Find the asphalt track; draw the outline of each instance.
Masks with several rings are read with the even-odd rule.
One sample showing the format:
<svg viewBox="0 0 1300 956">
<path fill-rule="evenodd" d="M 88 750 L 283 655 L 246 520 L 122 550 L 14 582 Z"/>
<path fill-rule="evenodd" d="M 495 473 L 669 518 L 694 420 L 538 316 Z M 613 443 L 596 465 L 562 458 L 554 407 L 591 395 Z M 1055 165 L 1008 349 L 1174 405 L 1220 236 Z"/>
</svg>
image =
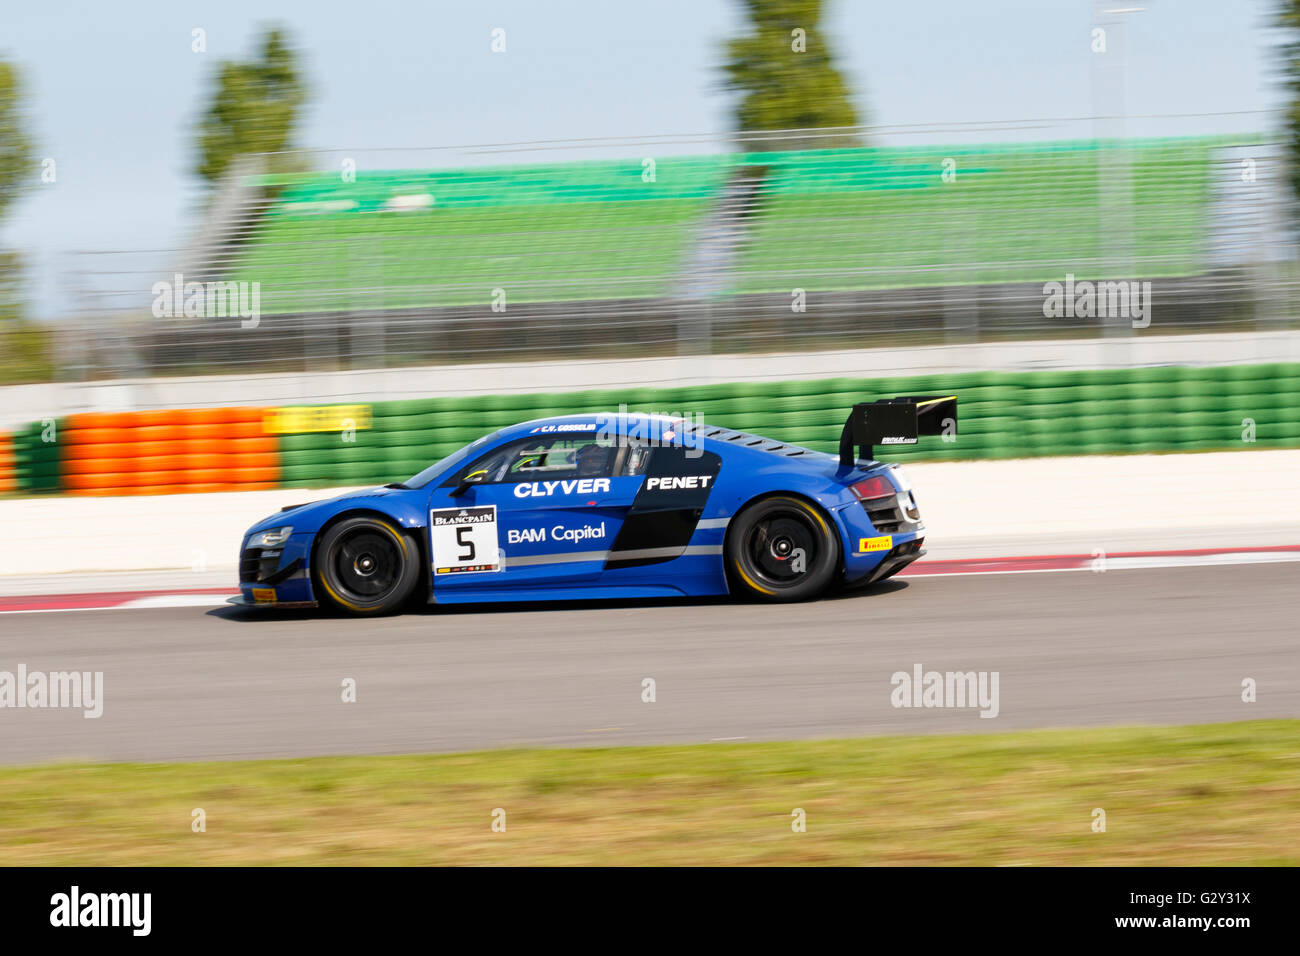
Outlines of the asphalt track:
<svg viewBox="0 0 1300 956">
<path fill-rule="evenodd" d="M 365 622 L 307 612 L 274 613 L 193 607 L 0 615 L 0 669 L 104 671 L 104 715 L 86 720 L 78 710 L 0 708 L 0 762 L 29 764 L 57 759 L 190 760 L 333 754 L 457 751 L 483 748 L 786 739 L 900 733 L 999 731 L 1034 727 L 1211 722 L 1300 715 L 1300 570 L 1288 564 L 918 577 L 802 605 L 770 606 L 724 602 L 636 603 L 436 609 Z M 894 708 L 890 676 L 918 664 L 926 670 L 999 672 L 999 715 L 987 720 L 974 709 Z M 1258 701 L 1241 701 L 1244 678 L 1257 681 Z M 341 702 L 343 679 L 356 680 L 356 703 Z M 655 702 L 642 702 L 645 678 L 655 680 Z"/>
</svg>

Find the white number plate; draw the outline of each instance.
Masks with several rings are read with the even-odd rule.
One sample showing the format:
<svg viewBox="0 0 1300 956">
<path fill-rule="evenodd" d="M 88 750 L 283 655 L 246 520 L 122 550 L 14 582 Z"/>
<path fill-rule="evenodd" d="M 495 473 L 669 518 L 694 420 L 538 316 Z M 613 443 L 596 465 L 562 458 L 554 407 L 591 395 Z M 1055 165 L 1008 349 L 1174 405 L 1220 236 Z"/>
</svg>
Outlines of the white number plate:
<svg viewBox="0 0 1300 956">
<path fill-rule="evenodd" d="M 500 570 L 498 539 L 497 509 L 493 506 L 430 510 L 430 538 L 432 561 L 435 576 L 455 573 L 494 572 Z"/>
</svg>

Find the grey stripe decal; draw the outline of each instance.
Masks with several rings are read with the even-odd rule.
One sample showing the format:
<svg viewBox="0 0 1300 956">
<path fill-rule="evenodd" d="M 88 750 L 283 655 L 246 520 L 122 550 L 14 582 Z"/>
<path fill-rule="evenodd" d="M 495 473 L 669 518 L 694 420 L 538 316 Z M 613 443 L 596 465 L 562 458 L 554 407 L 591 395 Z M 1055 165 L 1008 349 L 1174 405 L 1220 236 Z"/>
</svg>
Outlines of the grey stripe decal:
<svg viewBox="0 0 1300 956">
<path fill-rule="evenodd" d="M 696 545 L 683 548 L 673 547 L 641 549 L 610 552 L 610 559 L 615 561 L 647 559 L 652 558 L 670 558 L 680 556 L 693 556 L 717 554 L 721 554 L 723 550 L 722 545 Z"/>
<path fill-rule="evenodd" d="M 607 557 L 608 551 L 588 551 L 580 552 L 541 554 L 514 557 L 506 556 L 503 564 L 507 568 L 514 567 L 574 562 L 597 561 L 603 562 Z"/>
<path fill-rule="evenodd" d="M 706 519 L 697 522 L 696 529 L 712 529 L 725 528 L 729 523 L 730 517 Z"/>
<path fill-rule="evenodd" d="M 643 549 L 613 552 L 605 551 L 595 551 L 543 554 L 513 557 L 505 557 L 505 568 L 564 563 L 573 563 L 589 561 L 603 561 L 610 559 L 619 561 L 683 556 L 718 555 L 724 553 L 721 545 L 688 546 L 684 549 L 672 548 Z"/>
</svg>

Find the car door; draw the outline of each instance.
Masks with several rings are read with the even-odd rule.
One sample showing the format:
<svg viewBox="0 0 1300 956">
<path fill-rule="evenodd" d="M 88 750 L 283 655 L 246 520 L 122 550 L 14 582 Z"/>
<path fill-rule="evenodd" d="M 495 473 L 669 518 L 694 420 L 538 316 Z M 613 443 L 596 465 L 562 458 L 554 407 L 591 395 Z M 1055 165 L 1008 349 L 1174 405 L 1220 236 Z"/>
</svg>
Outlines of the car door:
<svg viewBox="0 0 1300 956">
<path fill-rule="evenodd" d="M 484 454 L 449 477 L 430 497 L 430 553 L 435 600 L 514 589 L 580 588 L 596 580 L 642 483 L 638 462 L 643 460 L 633 449 L 610 438 L 552 434 L 519 438 Z"/>
<path fill-rule="evenodd" d="M 624 516 L 617 539 L 612 545 L 606 568 L 607 572 L 668 562 L 685 555 L 721 470 L 721 457 L 714 452 L 693 450 L 680 446 L 664 446 L 648 450 L 647 463 L 643 466 L 644 480 Z M 606 573 L 605 584 L 626 580 L 616 573 Z"/>
</svg>

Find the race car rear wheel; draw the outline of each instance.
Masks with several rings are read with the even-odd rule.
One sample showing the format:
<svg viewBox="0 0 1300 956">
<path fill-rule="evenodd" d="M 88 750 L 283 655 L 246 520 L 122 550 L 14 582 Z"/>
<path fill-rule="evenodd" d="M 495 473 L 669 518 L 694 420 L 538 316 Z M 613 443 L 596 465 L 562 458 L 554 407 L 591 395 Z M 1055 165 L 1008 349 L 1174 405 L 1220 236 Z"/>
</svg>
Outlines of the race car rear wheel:
<svg viewBox="0 0 1300 956">
<path fill-rule="evenodd" d="M 400 529 L 382 519 L 358 516 L 344 520 L 327 529 L 317 546 L 314 567 L 315 584 L 322 596 L 336 607 L 355 614 L 376 615 L 391 613 L 401 608 L 410 596 L 419 578 L 420 562 L 416 541 Z"/>
<path fill-rule="evenodd" d="M 744 509 L 730 524 L 725 548 L 728 569 L 735 589 L 764 601 L 797 601 L 817 596 L 831 583 L 839 558 L 838 540 L 826 517 L 813 504 L 798 498 L 781 495 L 762 499 Z"/>
</svg>

